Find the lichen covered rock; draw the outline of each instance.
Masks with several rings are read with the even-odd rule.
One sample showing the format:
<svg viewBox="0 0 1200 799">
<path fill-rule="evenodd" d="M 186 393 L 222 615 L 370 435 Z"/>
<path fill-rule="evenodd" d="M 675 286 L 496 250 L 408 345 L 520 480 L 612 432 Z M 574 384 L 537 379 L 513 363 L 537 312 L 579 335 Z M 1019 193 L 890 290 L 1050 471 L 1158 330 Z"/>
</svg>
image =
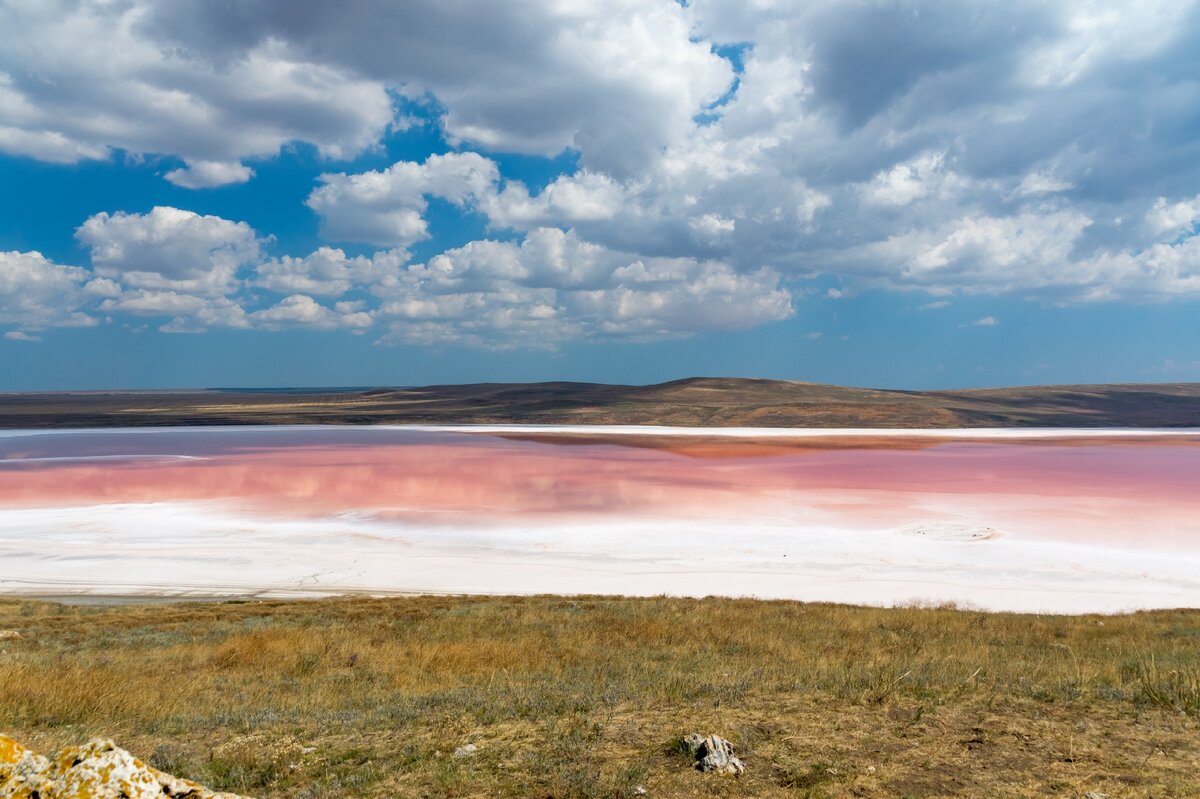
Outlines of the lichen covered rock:
<svg viewBox="0 0 1200 799">
<path fill-rule="evenodd" d="M 65 748 L 49 758 L 35 754 L 11 738 L 0 734 L 0 799 L 242 799 L 232 794 L 211 792 L 198 784 L 157 771 L 106 739 L 95 739 L 81 746 Z"/>
</svg>

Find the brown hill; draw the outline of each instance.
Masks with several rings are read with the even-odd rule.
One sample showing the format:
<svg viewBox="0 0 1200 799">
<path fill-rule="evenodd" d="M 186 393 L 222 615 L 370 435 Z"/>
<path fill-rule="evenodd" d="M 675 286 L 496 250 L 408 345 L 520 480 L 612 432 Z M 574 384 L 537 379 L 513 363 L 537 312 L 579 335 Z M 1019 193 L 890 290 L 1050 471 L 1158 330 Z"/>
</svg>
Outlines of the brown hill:
<svg viewBox="0 0 1200 799">
<path fill-rule="evenodd" d="M 524 384 L 475 384 L 347 391 L 224 391 L 0 394 L 0 428 L 18 428 L 249 424 L 510 423 L 800 427 L 1010 427 L 1035 426 L 1118 427 L 1200 427 L 1200 384 L 1152 384 L 1049 386 L 924 392 L 857 388 L 791 381 L 721 378 L 693 378 L 654 385 L 636 386 L 560 382 Z"/>
</svg>

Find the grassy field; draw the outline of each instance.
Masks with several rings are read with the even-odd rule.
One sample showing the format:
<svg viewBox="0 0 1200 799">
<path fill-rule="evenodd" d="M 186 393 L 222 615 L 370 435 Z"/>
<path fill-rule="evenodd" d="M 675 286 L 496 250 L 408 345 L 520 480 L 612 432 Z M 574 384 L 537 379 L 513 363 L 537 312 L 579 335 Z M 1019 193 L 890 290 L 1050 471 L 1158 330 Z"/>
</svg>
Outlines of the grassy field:
<svg viewBox="0 0 1200 799">
<path fill-rule="evenodd" d="M 479 384 L 340 391 L 215 391 L 0 394 L 0 428 L 38 428 L 239 424 L 526 423 L 545 424 L 656 424 L 682 426 L 843 427 L 981 427 L 1068 426 L 1095 427 L 1200 426 L 1200 384 L 1037 386 L 1033 387 L 929 392 L 866 389 L 790 381 L 720 378 L 693 378 L 655 385 L 633 386 L 580 383 Z"/>
<path fill-rule="evenodd" d="M 937 608 L 876 609 L 742 600 L 421 597 L 94 607 L 0 600 L 0 629 L 20 632 L 0 641 L 0 729 L 43 751 L 98 735 L 111 736 L 158 767 L 215 787 L 261 797 L 629 797 L 728 797 L 1081 796 L 1093 790 L 1115 797 L 1196 797 L 1200 787 L 1200 611 L 1170 611 L 1111 617 L 1019 616 Z M 699 774 L 679 752 L 679 738 L 692 730 L 731 738 L 749 768 L 743 778 Z M 454 757 L 456 747 L 476 744 L 474 756 Z"/>
</svg>

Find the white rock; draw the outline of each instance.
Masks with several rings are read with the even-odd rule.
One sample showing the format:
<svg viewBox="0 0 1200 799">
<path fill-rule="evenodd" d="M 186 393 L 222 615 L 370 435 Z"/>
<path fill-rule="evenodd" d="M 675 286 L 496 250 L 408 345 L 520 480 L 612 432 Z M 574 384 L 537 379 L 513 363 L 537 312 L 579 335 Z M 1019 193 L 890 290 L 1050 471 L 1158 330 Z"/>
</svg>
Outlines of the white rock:
<svg viewBox="0 0 1200 799">
<path fill-rule="evenodd" d="M 744 763 L 735 756 L 732 744 L 727 740 L 715 735 L 703 736 L 694 733 L 686 736 L 684 740 L 695 762 L 695 766 L 699 771 L 738 775 L 745 771 Z"/>
</svg>

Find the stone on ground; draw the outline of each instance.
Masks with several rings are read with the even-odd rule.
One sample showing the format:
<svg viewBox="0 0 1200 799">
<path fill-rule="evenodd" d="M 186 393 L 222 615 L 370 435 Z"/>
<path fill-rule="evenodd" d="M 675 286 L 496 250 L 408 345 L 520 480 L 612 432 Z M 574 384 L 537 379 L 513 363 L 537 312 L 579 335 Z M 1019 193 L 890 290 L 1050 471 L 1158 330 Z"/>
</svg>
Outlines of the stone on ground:
<svg viewBox="0 0 1200 799">
<path fill-rule="evenodd" d="M 128 799 L 244 799 L 233 794 L 213 792 L 196 783 L 157 771 L 106 739 L 95 739 L 81 746 L 66 748 L 48 758 L 34 753 L 11 738 L 0 734 L 0 799 Z"/>
<path fill-rule="evenodd" d="M 696 769 L 705 772 L 713 772 L 725 774 L 740 775 L 745 771 L 744 763 L 735 756 L 732 744 L 727 740 L 716 735 L 703 736 L 693 733 L 683 738 L 694 760 Z"/>
</svg>

